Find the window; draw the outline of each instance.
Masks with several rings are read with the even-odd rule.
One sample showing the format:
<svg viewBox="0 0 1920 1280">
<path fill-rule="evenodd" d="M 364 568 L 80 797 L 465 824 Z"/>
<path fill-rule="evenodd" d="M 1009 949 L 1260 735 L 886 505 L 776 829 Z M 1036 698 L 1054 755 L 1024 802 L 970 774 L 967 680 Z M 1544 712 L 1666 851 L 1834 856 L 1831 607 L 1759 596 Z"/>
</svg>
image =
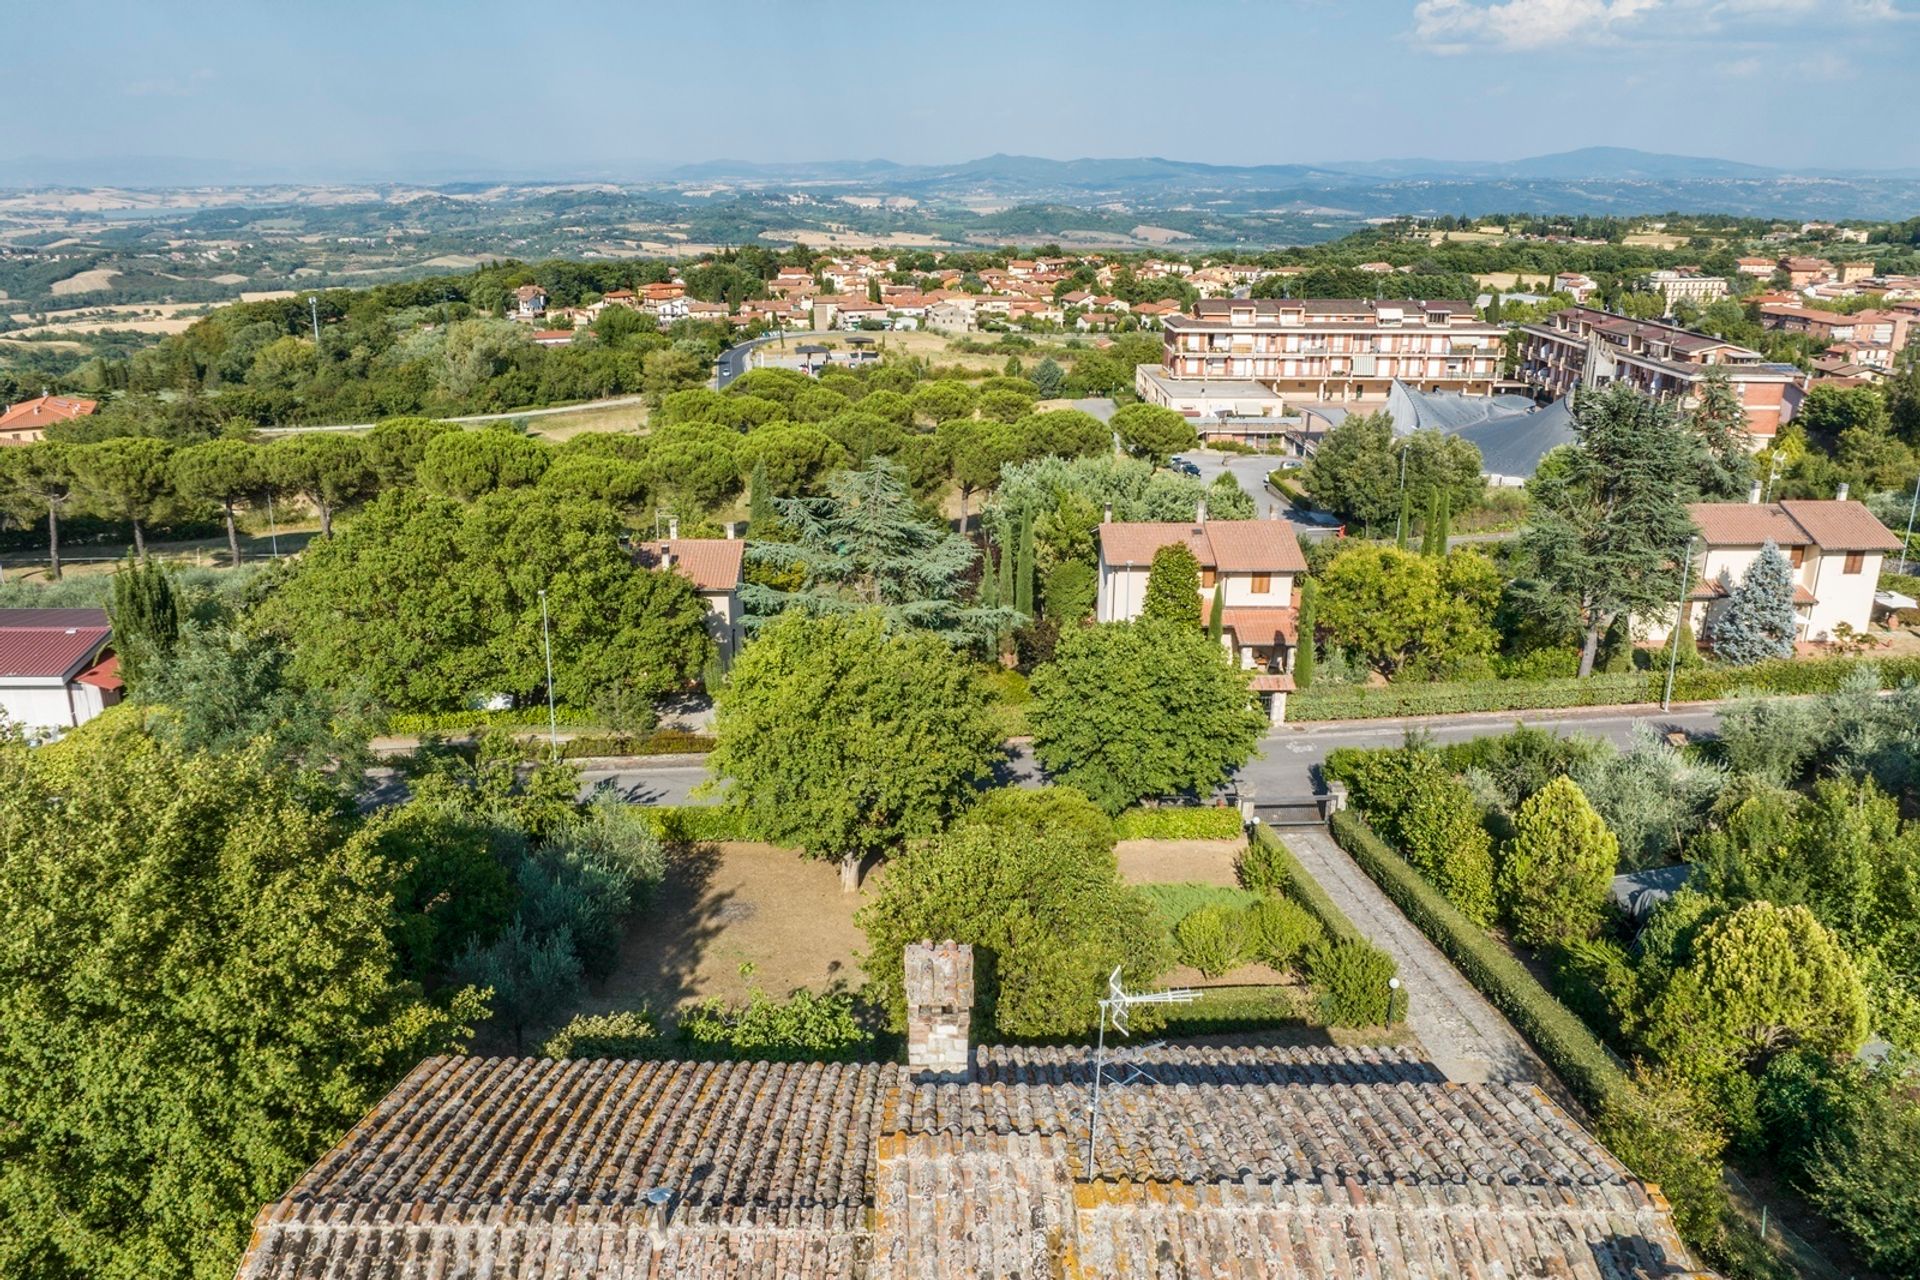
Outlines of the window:
<svg viewBox="0 0 1920 1280">
<path fill-rule="evenodd" d="M 1251 574 L 1250 591 L 1254 594 L 1268 594 L 1271 589 L 1271 575 L 1263 573 Z"/>
<path fill-rule="evenodd" d="M 1203 568 L 1201 571 L 1201 585 L 1202 589 L 1210 589 L 1215 586 L 1216 575 L 1216 571 L 1211 568 Z"/>
<path fill-rule="evenodd" d="M 1856 575 L 1862 572 L 1864 557 L 1864 553 L 1860 551 L 1851 551 L 1846 554 L 1843 570 L 1845 574 Z"/>
</svg>

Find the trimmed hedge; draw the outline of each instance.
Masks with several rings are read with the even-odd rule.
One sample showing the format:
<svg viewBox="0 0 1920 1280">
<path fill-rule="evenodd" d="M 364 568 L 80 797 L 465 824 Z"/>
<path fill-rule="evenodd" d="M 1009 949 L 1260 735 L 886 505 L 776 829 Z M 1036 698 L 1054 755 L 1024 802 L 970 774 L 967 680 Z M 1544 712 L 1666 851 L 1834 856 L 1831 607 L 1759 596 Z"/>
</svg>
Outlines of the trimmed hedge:
<svg viewBox="0 0 1920 1280">
<path fill-rule="evenodd" d="M 717 740 L 714 736 L 679 730 L 658 730 L 646 735 L 614 734 L 582 735 L 560 742 L 560 754 L 563 759 L 705 753 L 713 749 Z"/>
<path fill-rule="evenodd" d="M 1253 837 L 1238 866 L 1239 879 L 1248 890 L 1276 892 L 1301 904 L 1318 920 L 1331 938 L 1344 941 L 1365 941 L 1364 937 L 1272 831 L 1261 824 L 1255 828 Z"/>
<path fill-rule="evenodd" d="M 1378 884 L 1396 905 L 1527 1038 L 1585 1105 L 1596 1112 L 1628 1084 L 1626 1073 L 1594 1034 L 1493 937 L 1454 908 L 1353 811 L 1337 811 L 1330 824 L 1333 837 Z"/>
<path fill-rule="evenodd" d="M 407 735 L 446 732 L 477 732 L 492 728 L 547 728 L 550 716 L 545 706 L 498 710 L 467 710 L 436 712 L 393 712 L 386 716 L 385 731 L 390 734 Z M 561 728 L 595 728 L 595 716 L 589 711 L 560 707 L 555 710 L 554 719 Z"/>
<path fill-rule="evenodd" d="M 1245 831 L 1238 809 L 1226 807 L 1136 807 L 1123 811 L 1114 821 L 1116 839 L 1239 839 Z"/>
<path fill-rule="evenodd" d="M 671 843 L 686 844 L 713 841 L 737 841 L 758 839 L 748 820 L 725 806 L 689 806 L 652 806 L 645 810 L 656 834 L 662 839 Z"/>
<path fill-rule="evenodd" d="M 1595 675 L 1586 679 L 1502 680 L 1392 684 L 1384 686 L 1318 686 L 1289 696 L 1289 722 L 1603 706 L 1659 702 L 1666 677 L 1664 665 L 1647 671 Z M 1677 671 L 1673 695 L 1675 701 L 1715 701 L 1741 693 L 1791 695 L 1837 692 L 1849 674 L 1862 667 L 1877 667 L 1883 689 L 1920 679 L 1920 657 L 1862 657 L 1769 661 L 1747 667 L 1705 666 Z"/>
</svg>

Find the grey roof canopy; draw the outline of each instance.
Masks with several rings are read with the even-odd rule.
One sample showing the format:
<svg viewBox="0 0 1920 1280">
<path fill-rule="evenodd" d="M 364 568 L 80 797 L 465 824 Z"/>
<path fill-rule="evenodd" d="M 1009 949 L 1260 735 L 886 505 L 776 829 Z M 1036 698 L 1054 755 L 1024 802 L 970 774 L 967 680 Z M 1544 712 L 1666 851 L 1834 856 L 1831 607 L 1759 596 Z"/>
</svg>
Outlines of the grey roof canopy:
<svg viewBox="0 0 1920 1280">
<path fill-rule="evenodd" d="M 1541 407 L 1525 396 L 1472 397 L 1454 393 L 1422 392 L 1395 379 L 1386 405 L 1396 435 L 1407 435 L 1416 430 L 1436 429 L 1472 442 L 1481 452 L 1485 475 L 1522 479 L 1531 477 L 1543 456 L 1553 448 L 1575 442 L 1570 405 L 1566 397 Z"/>
</svg>

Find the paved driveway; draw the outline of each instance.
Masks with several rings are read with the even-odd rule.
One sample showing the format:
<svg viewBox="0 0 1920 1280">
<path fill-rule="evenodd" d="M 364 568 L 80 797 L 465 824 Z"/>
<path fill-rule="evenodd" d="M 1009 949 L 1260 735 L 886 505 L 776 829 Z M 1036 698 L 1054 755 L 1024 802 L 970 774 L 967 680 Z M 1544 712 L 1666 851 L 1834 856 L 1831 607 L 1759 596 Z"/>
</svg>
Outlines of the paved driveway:
<svg viewBox="0 0 1920 1280">
<path fill-rule="evenodd" d="M 1281 833 L 1285 844 L 1352 922 L 1372 941 L 1393 956 L 1409 998 L 1408 1024 L 1419 1038 L 1431 1061 L 1453 1082 L 1522 1081 L 1553 1087 L 1558 1081 L 1500 1013 L 1490 1005 L 1441 952 L 1398 910 L 1366 873 L 1324 831 L 1305 829 Z"/>
</svg>

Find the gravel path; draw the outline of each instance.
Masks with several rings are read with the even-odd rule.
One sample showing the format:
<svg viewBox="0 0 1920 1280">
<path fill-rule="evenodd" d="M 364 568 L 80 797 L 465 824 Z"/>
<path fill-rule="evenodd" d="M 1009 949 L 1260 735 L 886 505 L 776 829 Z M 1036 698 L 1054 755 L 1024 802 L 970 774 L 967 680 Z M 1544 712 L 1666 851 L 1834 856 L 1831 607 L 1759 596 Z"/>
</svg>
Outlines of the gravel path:
<svg viewBox="0 0 1920 1280">
<path fill-rule="evenodd" d="M 1436 1066 L 1452 1081 L 1470 1082 L 1519 1080 L 1541 1084 L 1556 1093 L 1558 1082 L 1504 1017 L 1479 994 L 1451 962 L 1404 916 L 1371 879 L 1323 830 L 1278 832 L 1286 845 L 1360 931 L 1394 957 L 1410 998 L 1408 1022 Z"/>
</svg>

